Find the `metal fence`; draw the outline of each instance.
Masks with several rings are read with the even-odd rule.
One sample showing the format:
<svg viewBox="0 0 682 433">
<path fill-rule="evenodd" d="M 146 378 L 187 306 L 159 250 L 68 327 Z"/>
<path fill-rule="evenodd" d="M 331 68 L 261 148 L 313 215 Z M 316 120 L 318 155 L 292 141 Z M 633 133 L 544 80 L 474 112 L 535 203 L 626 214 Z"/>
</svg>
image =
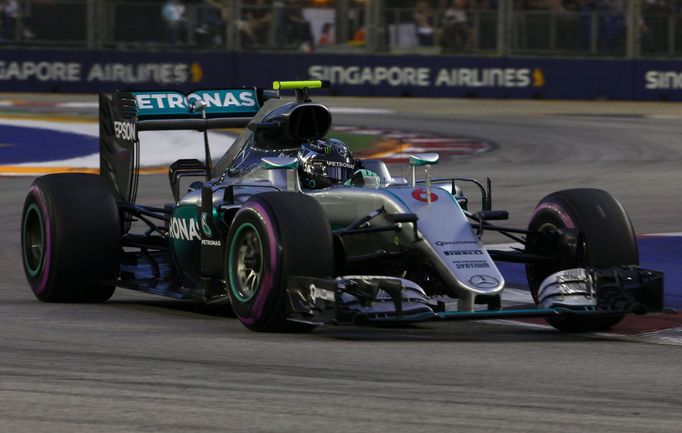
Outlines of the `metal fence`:
<svg viewBox="0 0 682 433">
<path fill-rule="evenodd" d="M 504 55 L 642 57 L 676 57 L 682 53 L 682 0 L 506 0 L 145 0 L 0 0 L 0 44 L 7 46 L 80 46 L 89 48 L 150 49 L 262 50 L 269 51 L 399 53 L 434 55 Z"/>
</svg>

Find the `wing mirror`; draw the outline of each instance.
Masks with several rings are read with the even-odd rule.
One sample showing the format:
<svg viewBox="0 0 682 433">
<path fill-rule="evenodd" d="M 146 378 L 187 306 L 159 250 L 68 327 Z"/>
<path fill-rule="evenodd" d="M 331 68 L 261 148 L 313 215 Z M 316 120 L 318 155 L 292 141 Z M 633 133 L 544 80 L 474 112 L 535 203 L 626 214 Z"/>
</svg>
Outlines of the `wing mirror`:
<svg viewBox="0 0 682 433">
<path fill-rule="evenodd" d="M 416 168 L 423 165 L 425 169 L 425 184 L 427 203 L 431 205 L 431 165 L 437 164 L 439 161 L 439 153 L 424 153 L 422 154 L 409 155 L 409 164 L 411 167 L 412 176 L 411 183 L 412 188 L 416 186 Z"/>
<path fill-rule="evenodd" d="M 260 167 L 265 170 L 287 170 L 287 189 L 299 192 L 302 192 L 300 186 L 300 181 L 298 175 L 298 158 L 294 157 L 263 157 L 261 161 Z"/>
</svg>

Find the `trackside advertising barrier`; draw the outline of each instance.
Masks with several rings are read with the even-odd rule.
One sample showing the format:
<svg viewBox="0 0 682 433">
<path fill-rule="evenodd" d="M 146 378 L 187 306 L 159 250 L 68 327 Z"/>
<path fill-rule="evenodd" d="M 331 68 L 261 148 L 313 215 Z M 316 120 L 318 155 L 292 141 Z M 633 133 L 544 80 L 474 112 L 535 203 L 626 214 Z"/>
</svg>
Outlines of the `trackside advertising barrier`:
<svg viewBox="0 0 682 433">
<path fill-rule="evenodd" d="M 88 92 L 164 88 L 190 91 L 194 89 L 245 86 L 269 87 L 273 80 L 327 79 L 332 82 L 331 92 L 339 95 L 510 98 L 656 100 L 682 100 L 682 61 L 519 58 L 488 58 L 441 56 L 415 56 L 220 52 L 133 52 L 77 50 L 0 49 L 0 92 Z"/>
</svg>

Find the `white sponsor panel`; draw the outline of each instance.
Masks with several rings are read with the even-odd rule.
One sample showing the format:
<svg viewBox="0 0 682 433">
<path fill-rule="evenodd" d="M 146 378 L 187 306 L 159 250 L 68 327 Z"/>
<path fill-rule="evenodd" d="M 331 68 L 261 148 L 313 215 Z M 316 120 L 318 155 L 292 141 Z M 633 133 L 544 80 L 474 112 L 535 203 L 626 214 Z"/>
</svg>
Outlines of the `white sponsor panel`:
<svg viewBox="0 0 682 433">
<path fill-rule="evenodd" d="M 676 89 L 682 89 L 682 71 L 662 71 L 650 70 L 645 72 L 645 88 L 648 90 L 656 90 L 661 89 L 665 90 Z"/>
<path fill-rule="evenodd" d="M 120 139 L 129 140 L 134 140 L 136 137 L 136 128 L 134 123 L 132 122 L 114 121 L 114 125 L 115 137 Z"/>
<path fill-rule="evenodd" d="M 430 86 L 430 68 L 399 67 L 397 66 L 389 67 L 379 66 L 375 67 L 359 66 L 340 66 L 312 65 L 309 69 L 309 75 L 311 79 L 324 80 L 328 80 L 333 84 L 367 85 L 366 84 L 376 85 L 387 84 L 391 86 L 400 86 L 409 85 L 425 87 Z"/>
<path fill-rule="evenodd" d="M 531 70 L 527 68 L 456 68 L 452 69 L 440 69 L 433 84 L 438 87 L 444 86 L 453 87 L 529 87 L 531 84 Z"/>
<path fill-rule="evenodd" d="M 446 68 L 434 69 L 426 67 L 380 66 L 371 67 L 367 66 L 312 65 L 307 71 L 311 79 L 328 80 L 333 84 L 342 85 L 386 85 L 394 87 L 403 86 L 434 87 L 465 87 L 469 88 L 492 87 L 502 87 L 506 88 L 521 87 L 531 87 L 533 83 L 533 72 L 531 68 Z M 541 82 L 535 85 L 542 86 Z"/>
<path fill-rule="evenodd" d="M 40 61 L 0 61 L 0 81 L 18 81 L 37 80 L 43 82 L 55 81 L 78 82 L 84 81 L 91 82 L 113 82 L 133 84 L 153 82 L 160 84 L 180 84 L 188 82 L 190 77 L 190 65 L 183 63 L 93 63 L 87 68 L 80 62 Z"/>
<path fill-rule="evenodd" d="M 90 68 L 86 77 L 86 81 L 91 82 L 118 82 L 132 84 L 151 82 L 163 84 L 180 84 L 188 82 L 190 66 L 184 63 L 151 63 L 141 64 L 119 63 L 95 63 Z"/>
<path fill-rule="evenodd" d="M 207 108 L 218 107 L 218 108 L 233 107 L 255 107 L 256 103 L 254 96 L 253 91 L 249 91 L 237 92 L 233 93 L 224 91 L 208 92 L 204 91 L 200 94 L 192 94 L 185 96 L 176 92 L 161 93 L 159 92 L 146 94 L 138 92 L 135 96 L 139 110 L 158 109 L 173 109 L 178 108 L 187 109 L 197 101 L 203 100 L 207 104 Z"/>
<path fill-rule="evenodd" d="M 197 221 L 193 218 L 187 218 L 171 217 L 169 224 L 169 236 L 174 239 L 190 241 L 191 240 L 200 240 L 199 228 Z"/>
<path fill-rule="evenodd" d="M 45 61 L 41 62 L 27 61 L 18 62 L 10 61 L 0 61 L 0 80 L 7 81 L 24 81 L 34 79 L 41 81 L 61 81 L 76 82 L 82 80 L 82 65 L 78 62 L 49 62 Z"/>
</svg>

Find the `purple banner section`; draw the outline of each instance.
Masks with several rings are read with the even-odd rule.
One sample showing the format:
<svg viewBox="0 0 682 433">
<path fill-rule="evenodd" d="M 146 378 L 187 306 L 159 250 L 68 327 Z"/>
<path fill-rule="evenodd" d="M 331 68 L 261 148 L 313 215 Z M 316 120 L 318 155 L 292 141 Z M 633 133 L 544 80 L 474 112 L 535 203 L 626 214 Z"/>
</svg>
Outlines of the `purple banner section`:
<svg viewBox="0 0 682 433">
<path fill-rule="evenodd" d="M 199 52 L 168 51 L 162 52 L 49 49 L 6 49 L 0 49 L 0 92 L 90 92 L 124 90 L 174 89 L 188 91 L 200 88 L 214 88 L 240 86 L 269 88 L 274 80 L 329 79 L 333 84 L 331 92 L 342 95 L 371 96 L 472 97 L 491 98 L 610 99 L 682 100 L 682 60 L 668 61 L 596 59 L 496 58 L 413 55 L 361 55 L 290 53 Z"/>
</svg>

